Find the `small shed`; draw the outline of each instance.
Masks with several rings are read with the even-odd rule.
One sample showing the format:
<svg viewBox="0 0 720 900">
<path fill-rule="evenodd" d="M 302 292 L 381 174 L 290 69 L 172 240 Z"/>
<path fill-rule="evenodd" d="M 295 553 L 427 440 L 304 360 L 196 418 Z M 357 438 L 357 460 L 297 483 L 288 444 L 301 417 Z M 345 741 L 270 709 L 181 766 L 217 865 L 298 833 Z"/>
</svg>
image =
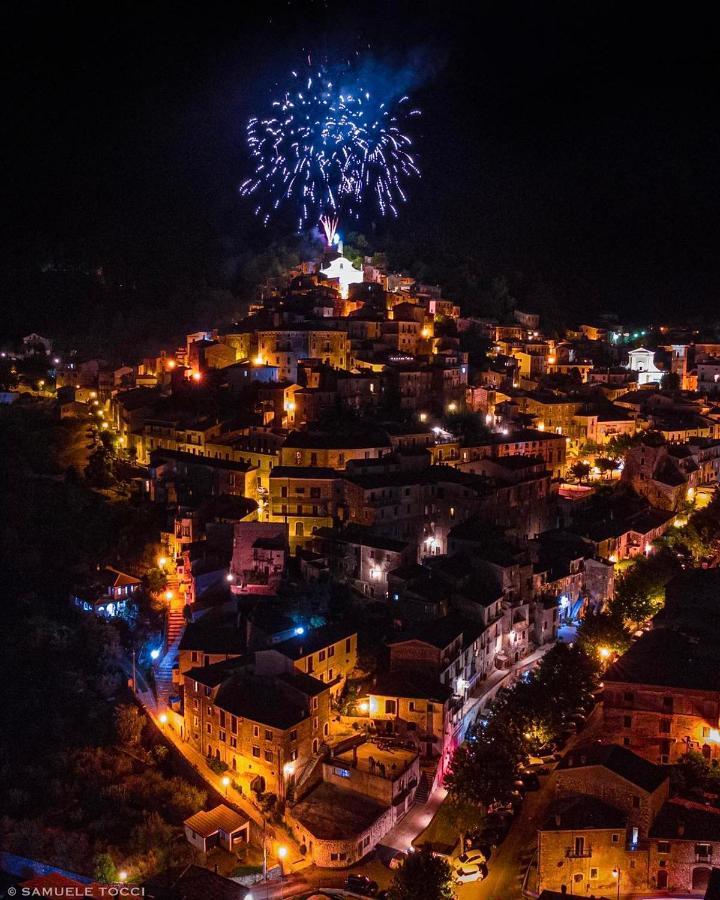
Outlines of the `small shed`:
<svg viewBox="0 0 720 900">
<path fill-rule="evenodd" d="M 188 842 L 205 853 L 217 845 L 231 852 L 240 844 L 249 842 L 250 828 L 249 818 L 224 805 L 220 805 L 208 811 L 199 811 L 184 821 L 185 836 Z"/>
</svg>

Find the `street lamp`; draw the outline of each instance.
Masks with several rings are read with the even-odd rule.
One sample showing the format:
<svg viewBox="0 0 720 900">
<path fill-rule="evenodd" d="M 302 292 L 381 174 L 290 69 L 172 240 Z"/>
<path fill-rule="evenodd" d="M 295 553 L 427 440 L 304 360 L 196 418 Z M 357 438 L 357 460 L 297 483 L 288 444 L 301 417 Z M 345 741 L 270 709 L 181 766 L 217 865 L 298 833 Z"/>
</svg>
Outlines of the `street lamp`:
<svg viewBox="0 0 720 900">
<path fill-rule="evenodd" d="M 168 719 L 167 714 L 165 713 L 161 713 L 159 717 L 160 724 L 163 726 L 167 725 Z"/>
<path fill-rule="evenodd" d="M 619 868 L 615 867 L 612 871 L 613 878 L 617 879 L 617 896 L 618 900 L 619 900 L 620 896 L 621 876 L 622 874 Z"/>
<path fill-rule="evenodd" d="M 120 870 L 118 873 L 118 879 L 119 881 L 124 883 L 128 878 L 128 872 L 125 870 Z"/>
<path fill-rule="evenodd" d="M 226 774 L 222 779 L 222 783 L 225 789 L 225 796 L 227 799 L 228 793 L 228 788 L 230 784 L 230 779 Z"/>
<path fill-rule="evenodd" d="M 167 562 L 167 558 L 164 556 L 160 556 L 157 561 L 158 562 L 158 566 L 161 570 L 162 569 L 166 566 Z"/>
<path fill-rule="evenodd" d="M 168 602 L 172 600 L 174 596 L 174 594 L 172 590 L 167 590 L 165 593 L 165 598 Z"/>
</svg>

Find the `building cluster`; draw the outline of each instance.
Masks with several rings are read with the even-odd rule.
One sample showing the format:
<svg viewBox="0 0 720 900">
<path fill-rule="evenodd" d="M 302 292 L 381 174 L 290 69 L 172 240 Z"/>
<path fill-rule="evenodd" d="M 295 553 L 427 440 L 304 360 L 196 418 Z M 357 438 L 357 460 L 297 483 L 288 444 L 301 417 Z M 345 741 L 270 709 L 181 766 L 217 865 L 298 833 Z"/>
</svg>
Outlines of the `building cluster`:
<svg viewBox="0 0 720 900">
<path fill-rule="evenodd" d="M 538 315 L 516 310 L 512 324 L 465 316 L 438 288 L 330 254 L 319 268 L 306 264 L 284 285 L 270 283 L 242 321 L 189 334 L 177 349 L 119 367 L 70 353 L 55 363 L 60 416 L 90 415 L 136 471 L 135 488 L 167 512 L 160 564 L 169 577 L 167 652 L 178 652 L 172 683 L 160 691 L 185 742 L 224 768 L 247 794 L 273 795 L 283 804 L 286 825 L 315 863 L 343 867 L 365 856 L 411 807 L 438 785 L 471 720 L 471 700 L 498 671 L 520 672 L 556 641 L 561 625 L 612 598 L 617 563 L 652 551 L 652 542 L 676 522 L 689 500 L 720 473 L 720 408 L 717 403 L 720 344 L 700 343 L 697 335 L 661 335 L 656 352 L 635 345 L 640 337 L 612 321 L 583 325 L 559 338 L 543 334 Z M 642 638 L 606 678 L 606 726 L 620 746 L 612 761 L 638 779 L 639 807 L 601 795 L 595 801 L 614 866 L 642 869 L 658 888 L 673 865 L 640 850 L 676 808 L 656 767 L 676 757 L 674 715 L 686 724 L 691 713 L 668 686 L 639 687 L 644 664 L 669 655 L 659 629 Z M 368 616 L 380 606 L 391 623 L 391 636 L 365 669 L 359 665 L 359 629 L 336 620 L 329 597 L 333 589 Z M 116 616 L 139 581 L 108 571 L 73 594 L 80 609 Z M 593 866 L 574 837 L 545 887 L 576 880 L 575 860 L 591 888 L 608 865 Z M 650 738 L 655 712 L 647 692 L 662 694 L 657 721 L 671 730 Z M 601 483 L 626 486 L 602 506 L 593 501 Z M 541 870 L 560 844 L 541 832 Z M 584 762 L 562 774 L 568 794 Z M 558 813 L 564 836 L 573 812 Z"/>
<path fill-rule="evenodd" d="M 604 743 L 579 743 L 562 759 L 554 773 L 557 800 L 538 834 L 538 871 L 542 888 L 577 894 L 611 892 L 619 880 L 622 893 L 670 891 L 676 894 L 703 893 L 720 858 L 720 799 L 709 785 L 671 785 L 669 767 L 690 751 L 702 755 L 711 768 L 720 760 L 720 662 L 717 627 L 717 600 L 720 583 L 716 569 L 685 572 L 668 585 L 666 605 L 654 620 L 652 629 L 642 636 L 606 671 L 601 699 Z"/>
</svg>

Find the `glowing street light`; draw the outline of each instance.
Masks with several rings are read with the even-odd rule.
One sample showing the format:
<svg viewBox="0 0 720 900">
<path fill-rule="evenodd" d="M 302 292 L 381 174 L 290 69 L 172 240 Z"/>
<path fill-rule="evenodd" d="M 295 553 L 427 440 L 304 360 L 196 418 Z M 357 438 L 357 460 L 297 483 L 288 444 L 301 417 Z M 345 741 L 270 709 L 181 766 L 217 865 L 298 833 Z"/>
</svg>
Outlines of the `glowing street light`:
<svg viewBox="0 0 720 900">
<path fill-rule="evenodd" d="M 159 721 L 162 726 L 166 725 L 168 721 L 168 717 L 166 713 L 161 713 L 159 717 Z"/>
<path fill-rule="evenodd" d="M 280 860 L 284 860 L 287 857 L 288 851 L 287 847 L 283 846 L 279 846 L 277 851 L 277 855 Z"/>
<path fill-rule="evenodd" d="M 612 653 L 611 649 L 606 646 L 603 646 L 598 649 L 599 656 L 603 659 L 608 659 Z"/>
<path fill-rule="evenodd" d="M 165 600 L 170 601 L 174 598 L 174 594 L 172 590 L 167 590 L 165 593 Z"/>
<path fill-rule="evenodd" d="M 202 377 L 202 373 L 198 371 L 194 371 L 192 375 L 192 379 L 197 383 L 201 381 Z"/>
<path fill-rule="evenodd" d="M 118 873 L 118 880 L 121 882 L 126 882 L 128 878 L 128 872 L 125 870 L 120 870 Z"/>
<path fill-rule="evenodd" d="M 228 583 L 232 583 L 235 579 L 234 573 L 230 572 L 229 571 L 226 575 L 226 580 Z"/>
<path fill-rule="evenodd" d="M 160 650 L 157 648 L 155 648 L 151 650 L 150 655 L 152 660 L 154 661 L 158 659 L 160 655 Z"/>
<path fill-rule="evenodd" d="M 226 774 L 222 779 L 222 783 L 225 789 L 225 796 L 227 799 L 228 793 L 228 788 L 230 784 L 230 779 Z"/>
<path fill-rule="evenodd" d="M 160 556 L 157 561 L 158 565 L 159 568 L 162 569 L 166 566 L 168 561 L 166 557 L 164 556 Z"/>
<path fill-rule="evenodd" d="M 358 707 L 361 713 L 367 714 L 369 710 L 369 701 L 365 700 L 359 703 Z"/>
</svg>

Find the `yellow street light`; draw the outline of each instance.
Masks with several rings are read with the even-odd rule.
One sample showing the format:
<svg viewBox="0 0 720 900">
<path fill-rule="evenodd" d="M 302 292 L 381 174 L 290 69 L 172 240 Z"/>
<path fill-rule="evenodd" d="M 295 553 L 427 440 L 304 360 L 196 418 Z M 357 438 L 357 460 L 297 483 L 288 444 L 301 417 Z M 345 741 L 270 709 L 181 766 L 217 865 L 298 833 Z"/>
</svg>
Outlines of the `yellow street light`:
<svg viewBox="0 0 720 900">
<path fill-rule="evenodd" d="M 611 649 L 605 646 L 603 646 L 598 649 L 599 654 L 602 659 L 608 659 L 611 654 Z"/>
<path fill-rule="evenodd" d="M 222 783 L 225 789 L 225 797 L 227 797 L 228 793 L 228 788 L 230 784 L 230 779 L 226 774 L 222 779 Z"/>
<path fill-rule="evenodd" d="M 128 872 L 125 870 L 120 870 L 118 873 L 118 881 L 123 882 L 127 881 L 128 877 Z"/>
<path fill-rule="evenodd" d="M 173 599 L 174 595 L 173 591 L 168 589 L 165 593 L 165 598 L 167 601 L 171 601 Z"/>
<path fill-rule="evenodd" d="M 161 713 L 159 717 L 159 722 L 160 720 L 161 725 L 163 725 L 167 724 L 168 718 L 166 713 Z"/>
<path fill-rule="evenodd" d="M 283 846 L 279 846 L 277 851 L 277 855 L 280 860 L 284 860 L 287 857 L 288 851 L 287 847 Z"/>
<path fill-rule="evenodd" d="M 157 561 L 158 565 L 158 567 L 162 569 L 166 566 L 167 562 L 167 558 L 163 556 L 160 556 Z"/>
</svg>

